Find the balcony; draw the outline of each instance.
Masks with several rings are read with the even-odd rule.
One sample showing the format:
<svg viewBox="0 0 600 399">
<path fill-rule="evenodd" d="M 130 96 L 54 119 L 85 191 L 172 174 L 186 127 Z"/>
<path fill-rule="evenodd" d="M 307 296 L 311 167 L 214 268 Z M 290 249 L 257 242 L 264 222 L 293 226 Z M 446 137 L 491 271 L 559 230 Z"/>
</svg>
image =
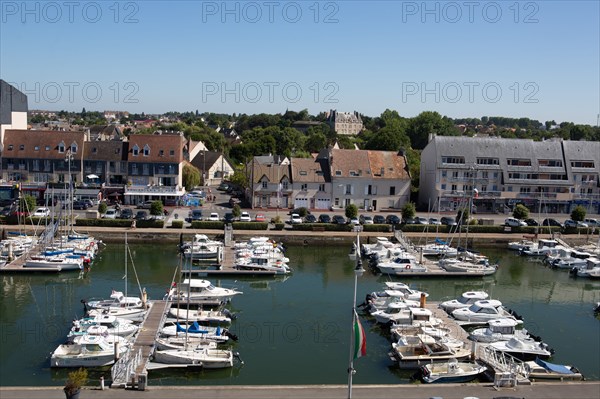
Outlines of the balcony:
<svg viewBox="0 0 600 399">
<path fill-rule="evenodd" d="M 125 186 L 125 195 L 182 195 L 185 193 L 184 189 L 177 186 L 138 186 L 132 185 L 134 186 Z"/>
</svg>

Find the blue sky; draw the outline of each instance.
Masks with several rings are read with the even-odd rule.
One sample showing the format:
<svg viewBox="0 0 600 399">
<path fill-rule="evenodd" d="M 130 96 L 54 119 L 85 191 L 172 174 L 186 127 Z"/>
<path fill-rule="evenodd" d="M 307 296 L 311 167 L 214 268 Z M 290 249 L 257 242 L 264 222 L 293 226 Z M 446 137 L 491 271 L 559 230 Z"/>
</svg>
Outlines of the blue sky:
<svg viewBox="0 0 600 399">
<path fill-rule="evenodd" d="M 412 116 L 429 109 L 453 117 L 507 116 L 595 124 L 600 110 L 600 1 L 459 1 L 455 2 L 417 1 L 151 1 L 29 2 L 1 0 L 0 5 L 0 77 L 28 93 L 30 109 L 117 110 L 152 113 L 193 110 L 230 113 L 273 113 L 308 108 L 312 114 L 332 108 L 375 116 L 390 107 L 404 116 Z"/>
</svg>

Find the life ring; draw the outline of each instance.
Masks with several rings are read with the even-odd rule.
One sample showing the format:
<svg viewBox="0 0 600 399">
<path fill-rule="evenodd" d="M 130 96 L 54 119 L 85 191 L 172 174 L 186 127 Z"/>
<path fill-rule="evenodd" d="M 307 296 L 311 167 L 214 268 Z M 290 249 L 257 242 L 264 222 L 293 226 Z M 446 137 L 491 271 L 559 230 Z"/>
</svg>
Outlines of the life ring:
<svg viewBox="0 0 600 399">
<path fill-rule="evenodd" d="M 411 265 L 409 264 L 410 265 L 406 265 L 405 269 L 408 270 L 412 269 L 411 268 Z"/>
<path fill-rule="evenodd" d="M 309 245 L 308 240 L 305 239 L 303 242 L 304 245 L 308 245 L 308 243 Z"/>
</svg>

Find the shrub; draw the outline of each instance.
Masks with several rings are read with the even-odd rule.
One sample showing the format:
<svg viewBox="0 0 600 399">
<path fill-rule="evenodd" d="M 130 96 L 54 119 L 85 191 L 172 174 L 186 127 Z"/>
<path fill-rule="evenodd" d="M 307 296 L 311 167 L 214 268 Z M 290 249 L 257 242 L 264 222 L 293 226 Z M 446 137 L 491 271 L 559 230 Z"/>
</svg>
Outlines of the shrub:
<svg viewBox="0 0 600 399">
<path fill-rule="evenodd" d="M 528 208 L 522 204 L 517 204 L 514 208 L 513 213 L 513 217 L 517 219 L 524 219 L 528 218 L 530 212 Z"/>
<path fill-rule="evenodd" d="M 356 218 L 358 214 L 358 209 L 356 205 L 354 204 L 350 204 L 346 206 L 345 211 L 345 216 L 350 219 L 352 218 Z"/>
<path fill-rule="evenodd" d="M 586 210 L 583 206 L 579 205 L 573 209 L 573 210 L 570 215 L 571 219 L 575 221 L 583 221 L 586 215 Z"/>
<path fill-rule="evenodd" d="M 224 228 L 224 222 L 220 221 L 195 221 L 191 223 L 191 227 L 189 228 L 196 229 L 216 229 L 223 230 Z"/>
<path fill-rule="evenodd" d="M 414 218 L 416 214 L 416 208 L 414 203 L 410 202 L 407 202 L 402 208 L 401 213 L 403 220 Z"/>
<path fill-rule="evenodd" d="M 283 229 L 285 225 L 285 224 L 280 222 L 276 222 L 274 227 L 274 230 L 283 230 Z"/>
<path fill-rule="evenodd" d="M 65 385 L 64 390 L 68 395 L 72 395 L 76 393 L 80 390 L 82 386 L 86 384 L 88 380 L 88 373 L 87 369 L 81 368 L 77 370 L 73 371 L 69 373 Z"/>
<path fill-rule="evenodd" d="M 108 208 L 106 203 L 104 201 L 100 203 L 98 207 L 98 211 L 101 215 L 105 214 Z"/>
<path fill-rule="evenodd" d="M 264 222 L 234 222 L 233 221 L 232 226 L 234 230 L 267 230 L 268 226 L 268 223 Z"/>
</svg>

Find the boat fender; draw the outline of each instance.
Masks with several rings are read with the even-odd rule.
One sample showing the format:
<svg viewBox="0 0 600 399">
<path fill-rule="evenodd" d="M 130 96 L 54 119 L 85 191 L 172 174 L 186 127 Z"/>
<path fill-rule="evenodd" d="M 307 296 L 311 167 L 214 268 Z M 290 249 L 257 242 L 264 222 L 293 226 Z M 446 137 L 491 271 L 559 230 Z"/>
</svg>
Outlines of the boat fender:
<svg viewBox="0 0 600 399">
<path fill-rule="evenodd" d="M 309 244 L 308 242 L 309 241 L 305 239 L 303 242 L 303 243 L 305 246 Z"/>
</svg>

